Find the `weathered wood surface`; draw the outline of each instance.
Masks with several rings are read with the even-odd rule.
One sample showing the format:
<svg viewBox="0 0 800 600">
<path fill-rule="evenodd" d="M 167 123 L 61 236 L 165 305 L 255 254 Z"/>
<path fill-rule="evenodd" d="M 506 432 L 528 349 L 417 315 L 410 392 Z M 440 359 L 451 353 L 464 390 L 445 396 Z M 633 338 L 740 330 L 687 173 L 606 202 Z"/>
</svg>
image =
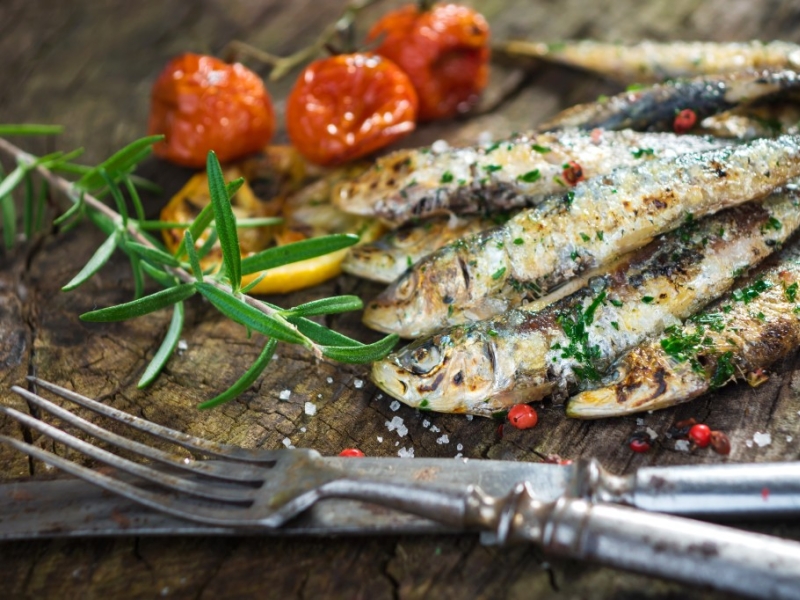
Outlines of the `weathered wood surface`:
<svg viewBox="0 0 800 600">
<path fill-rule="evenodd" d="M 353 445 L 374 456 L 394 456 L 400 448 L 414 448 L 416 456 L 455 456 L 461 443 L 464 456 L 536 461 L 551 453 L 570 458 L 593 455 L 618 474 L 639 466 L 798 459 L 800 441 L 800 367 L 796 354 L 777 366 L 770 380 L 758 389 L 736 386 L 680 407 L 644 416 L 644 422 L 661 436 L 652 453 L 633 455 L 624 442 L 640 425 L 635 417 L 588 423 L 567 420 L 558 407 L 542 406 L 538 428 L 528 431 L 508 430 L 500 440 L 493 421 L 419 413 L 402 406 L 396 413 L 366 379 L 366 368 L 316 361 L 295 348 L 280 347 L 278 360 L 243 398 L 213 412 L 199 413 L 194 406 L 231 384 L 257 355 L 257 343 L 198 301 L 189 304 L 184 337 L 189 347 L 174 358 L 152 388 L 143 392 L 134 386 L 164 331 L 169 316 L 158 314 L 119 325 L 87 325 L 76 320 L 79 312 L 129 299 L 132 291 L 125 260 L 117 258 L 82 290 L 67 294 L 58 290 L 85 262 L 103 238 L 88 223 L 64 235 L 47 235 L 0 256 L 0 401 L 28 410 L 7 388 L 31 373 L 71 386 L 119 408 L 198 435 L 250 447 L 277 448 L 287 436 L 293 444 L 331 454 Z M 543 566 L 534 548 L 485 549 L 472 537 L 329 540 L 187 539 L 129 539 L 0 544 L 0 587 L 3 597 L 277 597 L 407 598 L 430 597 L 540 597 L 545 598 L 724 597 L 695 589 L 572 562 L 555 561 Z M 185 2 L 173 0 L 155 2 L 4 0 L 0 5 L 0 122 L 62 122 L 68 131 L 56 141 L 20 140 L 32 152 L 85 146 L 87 161 L 97 161 L 145 132 L 149 86 L 169 57 L 187 50 L 217 53 L 229 39 L 240 38 L 272 52 L 287 54 L 309 41 L 338 11 L 342 2 L 255 0 Z M 800 7 L 793 1 L 672 0 L 643 3 L 632 0 L 560 1 L 495 0 L 479 3 L 492 24 L 496 40 L 514 35 L 546 40 L 568 37 L 737 40 L 778 39 L 800 42 Z M 613 86 L 573 72 L 548 67 L 530 74 L 527 86 L 490 115 L 422 128 L 407 143 L 471 140 L 485 130 L 497 138 L 534 123 L 566 105 L 615 90 Z M 674 421 L 692 416 L 728 433 L 734 449 L 727 460 L 707 451 L 681 453 L 663 435 Z M 0 446 L 0 478 L 48 475 L 48 470 Z M 344 277 L 311 292 L 277 300 L 288 305 L 335 291 L 371 296 L 378 288 Z M 143 170 L 171 193 L 185 181 L 187 172 L 151 160 Z M 366 340 L 377 337 L 359 326 L 357 314 L 336 319 L 337 328 Z M 800 540 L 800 527 L 787 522 L 758 525 L 758 529 Z M 385 423 L 398 414 L 410 430 L 405 438 L 387 430 Z M 772 433 L 772 445 L 762 448 L 747 443 L 756 431 Z M 38 439 L 10 422 L 0 421 L 0 433 Z M 279 111 L 292 78 L 271 86 Z M 305 416 L 302 405 L 309 399 L 319 407 L 316 417 Z M 363 24 L 387 7 L 386 2 L 364 16 Z M 149 198 L 149 210 L 154 215 L 163 199 Z M 289 402 L 279 402 L 279 391 L 292 390 Z M 427 418 L 439 431 L 422 426 Z M 438 443 L 445 432 L 450 442 Z"/>
</svg>

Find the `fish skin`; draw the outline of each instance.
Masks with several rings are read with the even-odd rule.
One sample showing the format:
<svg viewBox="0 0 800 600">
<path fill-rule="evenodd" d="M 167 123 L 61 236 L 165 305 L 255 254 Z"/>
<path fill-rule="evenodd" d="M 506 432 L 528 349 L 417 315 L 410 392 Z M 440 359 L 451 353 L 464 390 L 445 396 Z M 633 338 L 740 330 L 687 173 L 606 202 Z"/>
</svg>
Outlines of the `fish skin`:
<svg viewBox="0 0 800 600">
<path fill-rule="evenodd" d="M 519 42 L 505 44 L 509 52 L 528 55 L 590 71 L 624 83 L 643 83 L 708 74 L 730 73 L 750 69 L 800 69 L 800 45 L 779 41 L 765 43 L 758 41 L 726 43 L 704 42 L 665 42 L 645 41 L 628 45 L 587 40 L 552 44 Z"/>
<path fill-rule="evenodd" d="M 630 251 L 645 245 L 656 235 L 678 227 L 686 214 L 691 213 L 697 218 L 765 195 L 800 174 L 800 136 L 784 136 L 771 140 L 761 139 L 735 147 L 683 155 L 670 159 L 658 159 L 579 183 L 570 194 L 551 199 L 535 208 L 522 211 L 504 225 L 449 244 L 420 261 L 366 306 L 363 318 L 368 327 L 410 338 L 421 337 L 446 326 L 488 318 L 503 312 L 529 298 L 540 296 L 587 270 L 597 268 Z"/>
<path fill-rule="evenodd" d="M 792 302 L 786 289 L 800 284 L 800 254 L 795 247 L 785 253 L 777 265 L 762 272 L 758 278 L 750 278 L 747 284 L 764 281 L 772 285 L 747 304 L 732 298 L 730 294 L 711 308 L 667 333 L 633 348 L 616 362 L 610 374 L 603 379 L 600 387 L 581 392 L 569 399 L 566 408 L 567 416 L 582 419 L 612 417 L 665 408 L 689 401 L 710 390 L 769 366 L 796 349 L 800 343 L 800 317 L 796 311 L 800 295 Z M 679 360 L 664 349 L 662 344 L 696 335 L 710 340 L 710 346 L 699 347 L 699 352 L 690 351 L 702 369 L 695 369 L 689 359 Z M 720 358 L 730 351 L 727 363 L 734 367 L 733 378 L 722 380 L 728 374 L 720 368 Z M 717 331 L 697 321 L 712 321 L 723 330 Z M 720 381 L 714 382 L 716 372 L 721 373 Z M 729 312 L 723 312 L 722 307 L 730 307 Z M 697 332 L 702 325 L 702 333 Z"/>
<path fill-rule="evenodd" d="M 620 166 L 637 164 L 659 157 L 724 146 L 731 142 L 695 136 L 677 136 L 673 134 L 648 134 L 630 131 L 610 132 L 562 131 L 556 133 L 524 134 L 488 147 L 453 148 L 437 153 L 423 149 L 400 150 L 379 159 L 367 172 L 351 181 L 342 182 L 333 193 L 332 200 L 341 210 L 353 214 L 376 217 L 392 227 L 430 216 L 456 214 L 491 213 L 536 205 L 549 195 L 564 190 L 563 175 L 564 165 L 572 161 L 579 163 L 585 178 L 607 173 Z M 539 177 L 527 183 L 519 178 L 537 171 Z"/>
<path fill-rule="evenodd" d="M 386 234 L 374 242 L 351 247 L 342 264 L 343 271 L 359 277 L 387 284 L 395 280 L 414 264 L 432 252 L 457 239 L 497 226 L 501 220 L 473 215 L 468 215 L 463 217 L 439 218 L 432 218 L 423 223 L 404 227 Z"/>
<path fill-rule="evenodd" d="M 541 131 L 553 131 L 576 128 L 589 130 L 597 128 L 612 130 L 629 129 L 639 131 L 673 131 L 675 114 L 684 109 L 692 109 L 700 120 L 731 109 L 737 106 L 797 89 L 800 85 L 800 78 L 796 71 L 750 71 L 699 77 L 687 80 L 678 80 L 645 88 L 627 91 L 608 98 L 602 102 L 597 101 L 570 107 L 536 128 Z"/>
<path fill-rule="evenodd" d="M 642 249 L 615 270 L 591 280 L 587 287 L 537 312 L 518 307 L 492 319 L 446 329 L 430 337 L 418 340 L 373 365 L 371 379 L 385 392 L 410 406 L 428 410 L 489 416 L 516 403 L 539 400 L 549 395 L 561 401 L 585 379 L 597 378 L 621 353 L 694 313 L 725 292 L 735 283 L 736 273 L 765 258 L 800 226 L 799 194 L 794 190 L 777 192 L 767 199 L 727 210 L 664 235 Z M 581 336 L 567 331 L 569 323 L 585 323 L 586 340 L 570 350 L 570 344 Z M 575 347 L 581 352 L 594 355 L 589 359 L 575 355 Z M 773 227 L 772 219 L 780 220 L 781 227 Z"/>
</svg>

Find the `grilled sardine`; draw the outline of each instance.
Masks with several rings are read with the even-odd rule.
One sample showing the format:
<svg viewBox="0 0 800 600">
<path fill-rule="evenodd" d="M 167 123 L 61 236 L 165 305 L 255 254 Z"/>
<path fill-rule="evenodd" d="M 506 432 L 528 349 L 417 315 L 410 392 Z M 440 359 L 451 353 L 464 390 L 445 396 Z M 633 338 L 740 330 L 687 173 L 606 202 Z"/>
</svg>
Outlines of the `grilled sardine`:
<svg viewBox="0 0 800 600">
<path fill-rule="evenodd" d="M 567 416 L 586 419 L 617 416 L 664 408 L 685 402 L 737 379 L 745 378 L 785 356 L 800 345 L 800 262 L 797 249 L 793 248 L 775 267 L 767 270 L 734 291 L 712 308 L 689 319 L 682 325 L 671 326 L 659 337 L 633 348 L 617 362 L 609 375 L 602 379 L 602 387 L 585 391 L 571 398 L 567 405 Z"/>
<path fill-rule="evenodd" d="M 678 136 L 671 134 L 645 134 L 633 132 L 598 132 L 563 131 L 558 133 L 519 136 L 487 147 L 452 148 L 438 153 L 426 149 L 400 150 L 379 159 L 366 173 L 351 181 L 342 183 L 333 195 L 333 202 L 347 213 L 377 217 L 394 227 L 415 219 L 442 214 L 488 213 L 535 205 L 548 195 L 570 188 L 570 177 L 576 177 L 575 164 L 584 179 L 606 173 L 620 166 L 633 165 L 658 157 L 664 157 L 721 146 L 730 143 L 700 137 Z"/>
<path fill-rule="evenodd" d="M 607 43 L 589 40 L 548 44 L 519 41 L 509 42 L 501 46 L 498 50 L 511 54 L 534 57 L 594 72 L 624 83 L 655 82 L 682 77 L 736 72 L 748 69 L 800 69 L 800 45 L 779 41 L 765 43 L 758 41 L 738 43 L 690 42 L 664 42 L 644 41 L 634 44 Z"/>
<path fill-rule="evenodd" d="M 616 257 L 647 244 L 654 236 L 678 226 L 688 213 L 696 218 L 765 195 L 800 174 L 800 137 L 785 136 L 772 140 L 758 140 L 736 147 L 689 154 L 670 159 L 657 159 L 634 167 L 620 168 L 607 175 L 582 182 L 572 190 L 537 207 L 523 211 L 502 226 L 453 243 L 424 258 L 367 306 L 363 318 L 369 327 L 407 337 L 418 337 L 449 325 L 489 318 L 521 303 L 525 299 L 539 296 L 585 271 L 608 263 Z"/>
<path fill-rule="evenodd" d="M 796 90 L 800 85 L 800 78 L 795 71 L 749 71 L 730 74 L 706 76 L 685 80 L 678 80 L 634 90 L 630 90 L 603 100 L 574 106 L 563 111 L 536 129 L 543 131 L 551 131 L 576 128 L 590 130 L 596 128 L 615 130 L 626 129 L 641 131 L 672 131 L 676 114 L 683 109 L 692 109 L 699 120 L 731 109 L 737 106 L 776 95 L 791 90 Z"/>
<path fill-rule="evenodd" d="M 595 381 L 621 353 L 692 314 L 729 289 L 738 273 L 766 257 L 800 225 L 799 195 L 793 191 L 779 191 L 766 200 L 731 209 L 698 222 L 691 220 L 679 229 L 652 242 L 612 272 L 593 279 L 587 287 L 537 312 L 517 308 L 493 319 L 447 329 L 427 339 L 419 340 L 373 365 L 372 380 L 387 393 L 413 407 L 435 411 L 465 413 L 487 416 L 512 404 L 537 400 L 552 394 L 561 400 L 583 381 Z"/>
</svg>

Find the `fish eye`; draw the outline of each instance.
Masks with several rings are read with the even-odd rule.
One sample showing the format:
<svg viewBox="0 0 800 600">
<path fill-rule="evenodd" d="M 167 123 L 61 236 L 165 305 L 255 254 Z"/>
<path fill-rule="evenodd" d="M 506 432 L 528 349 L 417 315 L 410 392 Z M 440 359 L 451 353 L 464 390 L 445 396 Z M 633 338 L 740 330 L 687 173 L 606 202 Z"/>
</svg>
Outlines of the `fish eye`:
<svg viewBox="0 0 800 600">
<path fill-rule="evenodd" d="M 396 300 L 403 301 L 408 300 L 412 295 L 416 289 L 416 283 L 417 277 L 416 272 L 411 271 L 405 274 L 398 281 L 394 290 L 394 297 Z"/>
<path fill-rule="evenodd" d="M 438 346 L 432 342 L 429 341 L 414 349 L 405 356 L 403 362 L 403 367 L 415 374 L 420 375 L 428 374 L 442 364 L 443 355 Z"/>
</svg>

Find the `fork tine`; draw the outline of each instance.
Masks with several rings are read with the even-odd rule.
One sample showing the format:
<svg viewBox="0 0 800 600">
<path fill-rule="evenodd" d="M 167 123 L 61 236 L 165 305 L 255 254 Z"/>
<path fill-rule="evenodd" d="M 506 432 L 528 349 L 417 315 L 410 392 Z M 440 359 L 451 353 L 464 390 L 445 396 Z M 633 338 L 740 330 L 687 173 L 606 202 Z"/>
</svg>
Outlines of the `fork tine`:
<svg viewBox="0 0 800 600">
<path fill-rule="evenodd" d="M 168 428 L 118 410 L 81 395 L 73 391 L 33 376 L 29 376 L 28 380 L 63 398 L 67 399 L 97 413 L 127 424 L 135 428 L 171 442 L 187 449 L 219 457 L 247 462 L 270 463 L 277 461 L 283 451 L 252 450 L 231 445 L 213 442 Z"/>
<path fill-rule="evenodd" d="M 0 440 L 29 456 L 33 457 L 62 470 L 74 476 L 155 510 L 192 521 L 226 527 L 253 526 L 253 519 L 243 518 L 245 510 L 228 507 L 223 509 L 200 503 L 180 500 L 171 494 L 150 491 L 111 477 L 72 462 L 64 458 L 16 439 L 0 435 Z M 270 522 L 262 520 L 259 524 L 266 526 L 275 526 Z"/>
<path fill-rule="evenodd" d="M 62 420 L 98 438 L 131 452 L 173 467 L 200 475 L 232 481 L 238 481 L 249 482 L 262 480 L 264 476 L 263 470 L 255 466 L 241 465 L 221 465 L 188 459 L 177 459 L 169 454 L 157 449 L 123 437 L 100 427 L 39 396 L 17 386 L 12 386 L 12 391 Z"/>
<path fill-rule="evenodd" d="M 0 406 L 1 412 L 34 429 L 94 459 L 175 491 L 219 501 L 248 502 L 254 499 L 257 488 L 236 486 L 221 486 L 217 484 L 190 480 L 154 469 L 150 467 L 131 461 L 88 443 L 69 434 L 64 431 L 10 407 Z"/>
</svg>

